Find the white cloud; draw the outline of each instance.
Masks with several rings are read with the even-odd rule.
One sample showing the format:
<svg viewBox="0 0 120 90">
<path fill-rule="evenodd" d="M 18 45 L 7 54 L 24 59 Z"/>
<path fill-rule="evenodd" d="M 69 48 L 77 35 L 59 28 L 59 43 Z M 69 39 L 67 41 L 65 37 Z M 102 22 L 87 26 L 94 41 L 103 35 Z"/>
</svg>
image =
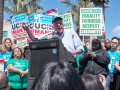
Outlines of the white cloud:
<svg viewBox="0 0 120 90">
<path fill-rule="evenodd" d="M 120 36 L 120 26 L 116 26 L 112 31 L 114 34 Z"/>
<path fill-rule="evenodd" d="M 120 31 L 120 26 L 118 26 L 114 28 L 113 31 L 113 32 L 117 32 Z"/>
</svg>

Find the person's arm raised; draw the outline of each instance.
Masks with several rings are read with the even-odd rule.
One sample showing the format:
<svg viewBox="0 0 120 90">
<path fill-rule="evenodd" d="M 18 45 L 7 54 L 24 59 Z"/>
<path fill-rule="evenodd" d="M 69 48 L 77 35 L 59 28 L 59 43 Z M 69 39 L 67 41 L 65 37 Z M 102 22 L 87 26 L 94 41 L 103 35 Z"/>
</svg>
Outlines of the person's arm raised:
<svg viewBox="0 0 120 90">
<path fill-rule="evenodd" d="M 35 38 L 31 31 L 26 23 L 27 22 L 22 22 L 22 26 L 24 30 L 26 30 L 27 33 L 30 39 L 33 41 L 34 37 Z"/>
</svg>

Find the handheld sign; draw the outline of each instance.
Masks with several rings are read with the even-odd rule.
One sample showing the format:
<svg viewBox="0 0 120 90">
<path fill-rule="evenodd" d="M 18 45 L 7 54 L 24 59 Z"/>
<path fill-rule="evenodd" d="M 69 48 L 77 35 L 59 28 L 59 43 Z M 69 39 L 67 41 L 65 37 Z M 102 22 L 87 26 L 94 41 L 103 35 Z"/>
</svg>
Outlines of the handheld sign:
<svg viewBox="0 0 120 90">
<path fill-rule="evenodd" d="M 27 38 L 28 36 L 26 32 L 22 27 L 22 22 L 26 22 L 26 18 L 25 13 L 21 13 L 23 14 L 19 14 L 13 17 L 12 17 L 11 22 L 12 28 L 13 38 L 14 42 L 16 40 Z"/>
<path fill-rule="evenodd" d="M 84 35 L 93 36 L 102 36 L 102 8 L 80 8 L 80 36 L 86 36 Z"/>
</svg>

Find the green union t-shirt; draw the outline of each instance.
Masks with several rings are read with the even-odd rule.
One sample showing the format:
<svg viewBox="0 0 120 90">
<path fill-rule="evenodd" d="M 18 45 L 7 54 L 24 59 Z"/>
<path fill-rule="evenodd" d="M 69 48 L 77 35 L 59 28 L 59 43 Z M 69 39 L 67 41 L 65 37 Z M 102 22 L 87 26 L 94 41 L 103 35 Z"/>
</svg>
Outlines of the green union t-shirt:
<svg viewBox="0 0 120 90">
<path fill-rule="evenodd" d="M 20 89 L 27 88 L 27 83 L 28 85 L 27 81 L 28 83 L 28 75 L 26 75 L 22 78 L 20 78 L 20 73 L 16 72 L 14 72 L 8 71 L 8 78 L 10 83 L 10 87 L 14 89 Z M 26 71 L 28 68 L 28 60 L 20 59 L 19 61 L 14 58 L 10 59 L 9 59 L 6 65 L 11 64 L 15 67 L 24 71 Z"/>
</svg>

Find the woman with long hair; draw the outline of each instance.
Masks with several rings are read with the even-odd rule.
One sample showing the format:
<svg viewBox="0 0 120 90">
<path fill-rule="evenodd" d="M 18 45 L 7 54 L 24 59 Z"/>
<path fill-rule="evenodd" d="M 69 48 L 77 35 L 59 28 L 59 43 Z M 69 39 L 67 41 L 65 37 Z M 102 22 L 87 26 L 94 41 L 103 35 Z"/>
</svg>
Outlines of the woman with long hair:
<svg viewBox="0 0 120 90">
<path fill-rule="evenodd" d="M 15 47 L 15 46 L 11 39 L 9 38 L 5 38 L 0 49 L 1 50 L 0 54 L 0 58 L 4 60 L 5 64 L 5 66 L 4 64 L 5 68 L 4 69 L 6 70 L 6 64 L 12 53 L 12 51 Z"/>
<path fill-rule="evenodd" d="M 10 59 L 8 60 L 7 65 L 8 73 L 8 77 L 10 84 L 10 90 L 26 90 L 27 86 L 28 76 L 28 60 L 24 59 L 22 55 L 23 55 L 22 52 L 22 50 L 21 49 L 17 47 L 18 48 L 13 49 L 13 51 Z"/>
<path fill-rule="evenodd" d="M 61 61 L 57 62 L 53 62 L 49 63 L 42 68 L 35 80 L 33 86 L 31 90 L 86 90 L 82 80 L 77 71 L 68 63 Z"/>
</svg>

